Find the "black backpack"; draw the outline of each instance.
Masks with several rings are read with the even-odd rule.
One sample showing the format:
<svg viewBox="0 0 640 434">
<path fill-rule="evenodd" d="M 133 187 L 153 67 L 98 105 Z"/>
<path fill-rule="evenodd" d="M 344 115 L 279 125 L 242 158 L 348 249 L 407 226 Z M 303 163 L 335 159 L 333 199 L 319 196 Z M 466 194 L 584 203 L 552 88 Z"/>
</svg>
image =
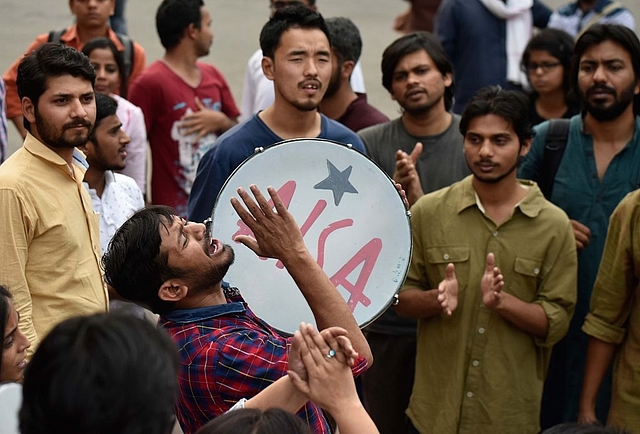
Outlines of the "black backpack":
<svg viewBox="0 0 640 434">
<path fill-rule="evenodd" d="M 536 182 L 547 200 L 550 200 L 556 174 L 564 153 L 569 135 L 570 119 L 553 119 L 549 121 L 549 126 L 546 137 L 542 165 L 542 169 Z"/>
<path fill-rule="evenodd" d="M 134 53 L 133 40 L 125 34 L 116 33 L 117 36 L 124 49 L 122 53 L 123 63 L 124 68 L 123 75 L 123 83 L 127 83 L 130 76 L 133 65 L 134 59 Z M 66 29 L 56 31 L 52 31 L 49 33 L 48 42 L 59 42 L 62 36 L 66 31 Z"/>
</svg>

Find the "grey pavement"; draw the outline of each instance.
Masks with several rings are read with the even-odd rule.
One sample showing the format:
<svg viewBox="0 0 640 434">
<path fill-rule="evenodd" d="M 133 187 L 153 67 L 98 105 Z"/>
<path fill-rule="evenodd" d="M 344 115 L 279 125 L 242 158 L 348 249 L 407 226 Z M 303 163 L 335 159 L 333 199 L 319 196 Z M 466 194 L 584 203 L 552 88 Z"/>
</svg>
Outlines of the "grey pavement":
<svg viewBox="0 0 640 434">
<path fill-rule="evenodd" d="M 211 63 L 221 70 L 228 81 L 238 106 L 241 98 L 243 76 L 246 61 L 257 48 L 260 29 L 269 16 L 268 0 L 204 0 L 212 15 L 215 38 L 211 53 L 203 60 Z M 398 35 L 391 28 L 393 18 L 406 8 L 407 2 L 399 0 L 316 0 L 320 11 L 325 17 L 340 16 L 350 17 L 360 29 L 364 43 L 362 62 L 369 102 L 377 107 L 391 118 L 398 117 L 398 108 L 381 84 L 380 61 L 382 52 Z M 22 53 L 37 34 L 66 27 L 72 20 L 67 1 L 59 0 L 0 0 L 0 39 L 2 46 L 0 53 L 0 69 L 2 73 Z M 163 52 L 155 30 L 155 13 L 160 0 L 128 0 L 126 12 L 130 35 L 146 49 L 148 63 L 160 58 Z M 22 144 L 14 127 L 10 124 L 10 151 L 14 150 Z M 640 0 L 622 0 L 630 9 L 640 21 Z M 554 8 L 569 0 L 546 0 L 547 5 Z M 489 55 L 486 61 L 492 61 Z"/>
</svg>

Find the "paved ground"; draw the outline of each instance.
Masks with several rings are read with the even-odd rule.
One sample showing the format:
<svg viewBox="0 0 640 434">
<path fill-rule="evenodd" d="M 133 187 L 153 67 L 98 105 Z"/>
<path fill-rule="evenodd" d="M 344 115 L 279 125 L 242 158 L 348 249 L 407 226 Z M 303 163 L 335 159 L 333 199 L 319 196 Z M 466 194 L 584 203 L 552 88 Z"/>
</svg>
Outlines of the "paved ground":
<svg viewBox="0 0 640 434">
<path fill-rule="evenodd" d="M 204 0 L 213 15 L 215 39 L 210 55 L 205 60 L 212 63 L 221 70 L 227 79 L 238 104 L 241 98 L 243 74 L 246 61 L 257 48 L 260 29 L 268 17 L 268 0 Z M 343 16 L 350 17 L 360 29 L 364 43 L 362 61 L 369 101 L 389 116 L 395 118 L 398 114 L 397 107 L 381 84 L 380 61 L 382 50 L 400 35 L 390 30 L 393 17 L 406 8 L 406 2 L 398 0 L 318 0 L 319 9 L 326 17 Z M 38 33 L 65 27 L 73 19 L 64 0 L 0 0 L 0 38 L 2 45 L 0 52 L 0 71 L 4 71 L 23 51 Z M 156 34 L 154 19 L 159 0 L 128 0 L 127 11 L 130 35 L 146 48 L 148 63 L 160 57 L 163 51 Z M 640 19 L 640 0 L 622 0 Z M 10 149 L 14 150 L 21 145 L 14 128 L 10 125 Z M 545 0 L 550 7 L 555 7 L 569 0 Z"/>
</svg>

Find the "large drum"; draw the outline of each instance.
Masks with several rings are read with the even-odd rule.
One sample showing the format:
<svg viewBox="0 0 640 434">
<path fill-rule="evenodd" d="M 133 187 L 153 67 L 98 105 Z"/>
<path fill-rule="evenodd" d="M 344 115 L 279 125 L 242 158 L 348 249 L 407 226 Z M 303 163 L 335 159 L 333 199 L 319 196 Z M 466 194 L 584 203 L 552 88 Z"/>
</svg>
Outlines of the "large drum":
<svg viewBox="0 0 640 434">
<path fill-rule="evenodd" d="M 244 246 L 233 242 L 237 234 L 251 234 L 230 204 L 231 197 L 237 196 L 237 188 L 256 184 L 267 198 L 266 187 L 273 186 L 299 225 L 308 249 L 345 299 L 360 326 L 365 327 L 387 309 L 406 277 L 412 249 L 410 216 L 392 180 L 371 160 L 350 146 L 320 139 L 297 139 L 278 143 L 265 150 L 260 148 L 233 172 L 218 195 L 212 216 L 212 236 L 227 244 L 233 245 L 237 263 L 231 266 L 225 278 L 230 285 L 238 288 L 254 313 L 278 330 L 290 334 L 297 330 L 301 321 L 314 322 L 312 313 L 300 291 L 281 263 L 274 259 L 261 258 Z"/>
</svg>

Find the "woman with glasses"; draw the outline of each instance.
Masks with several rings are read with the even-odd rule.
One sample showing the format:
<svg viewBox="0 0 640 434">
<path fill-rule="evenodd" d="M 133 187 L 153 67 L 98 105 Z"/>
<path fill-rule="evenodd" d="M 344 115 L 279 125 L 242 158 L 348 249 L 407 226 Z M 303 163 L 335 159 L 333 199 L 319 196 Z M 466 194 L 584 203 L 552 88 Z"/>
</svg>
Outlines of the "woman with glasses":
<svg viewBox="0 0 640 434">
<path fill-rule="evenodd" d="M 555 29 L 546 29 L 541 31 L 530 40 L 523 54 L 521 62 L 521 67 L 526 74 L 531 88 L 530 95 L 530 103 L 531 118 L 534 125 L 549 119 L 560 118 L 569 118 L 581 111 L 578 102 L 569 95 L 569 83 L 570 65 L 574 44 L 573 38 L 563 31 Z"/>
</svg>

